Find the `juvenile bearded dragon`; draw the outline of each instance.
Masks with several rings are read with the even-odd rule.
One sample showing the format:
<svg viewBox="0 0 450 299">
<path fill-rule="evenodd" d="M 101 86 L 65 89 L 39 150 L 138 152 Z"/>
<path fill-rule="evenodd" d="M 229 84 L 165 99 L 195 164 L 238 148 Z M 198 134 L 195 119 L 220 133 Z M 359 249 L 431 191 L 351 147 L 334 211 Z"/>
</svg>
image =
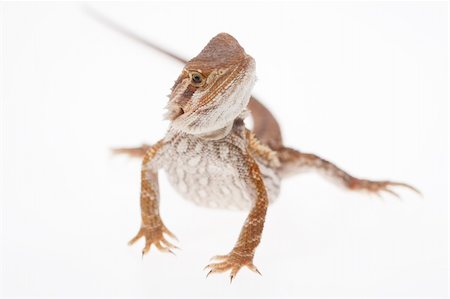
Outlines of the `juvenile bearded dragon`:
<svg viewBox="0 0 450 299">
<path fill-rule="evenodd" d="M 170 120 L 170 126 L 165 136 L 153 145 L 144 145 L 140 147 L 115 149 L 116 153 L 125 153 L 135 156 L 143 156 L 141 175 L 141 193 L 140 200 L 142 224 L 136 236 L 131 239 L 129 245 L 142 238 L 146 239 L 143 254 L 147 253 L 152 245 L 164 252 L 170 252 L 177 247 L 167 240 L 165 236 L 176 237 L 163 223 L 159 210 L 158 169 L 165 169 L 172 185 L 183 197 L 201 205 L 216 208 L 230 208 L 245 209 L 249 211 L 237 241 L 228 254 L 215 256 L 212 263 L 206 266 L 210 273 L 231 271 L 231 281 L 243 266 L 260 274 L 253 262 L 255 251 L 261 239 L 268 206 L 278 197 L 281 179 L 307 169 L 319 171 L 350 190 L 362 190 L 374 193 L 387 192 L 398 197 L 391 187 L 405 187 L 417 192 L 415 188 L 407 184 L 389 181 L 374 181 L 356 178 L 330 162 L 314 154 L 306 153 L 284 146 L 278 124 L 272 114 L 250 94 L 256 79 L 254 59 L 244 51 L 235 38 L 224 32 L 214 37 L 196 57 L 187 61 L 129 32 L 97 14 L 97 19 L 139 41 L 184 63 L 184 68 L 172 88 L 168 104 L 166 118 Z M 251 112 L 254 122 L 253 130 L 246 129 L 244 122 L 247 111 Z"/>
</svg>

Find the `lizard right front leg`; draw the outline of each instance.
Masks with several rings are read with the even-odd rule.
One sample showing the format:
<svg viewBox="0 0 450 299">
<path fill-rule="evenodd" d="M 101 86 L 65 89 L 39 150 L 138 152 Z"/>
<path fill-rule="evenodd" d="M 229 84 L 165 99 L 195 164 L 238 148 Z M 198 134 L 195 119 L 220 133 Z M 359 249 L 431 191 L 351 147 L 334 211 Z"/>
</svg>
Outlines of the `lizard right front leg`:
<svg viewBox="0 0 450 299">
<path fill-rule="evenodd" d="M 158 176 L 154 161 L 156 155 L 163 145 L 162 140 L 148 149 L 145 155 L 142 163 L 141 178 L 141 193 L 140 197 L 141 215 L 142 221 L 141 226 L 136 236 L 129 241 L 130 246 L 142 237 L 145 237 L 145 246 L 142 252 L 143 255 L 147 253 L 153 245 L 161 251 L 173 253 L 171 249 L 178 248 L 174 245 L 165 239 L 164 234 L 176 239 L 175 235 L 168 230 L 162 221 L 159 212 L 159 195 Z"/>
<path fill-rule="evenodd" d="M 113 148 L 112 151 L 115 154 L 125 154 L 131 157 L 135 158 L 139 158 L 144 157 L 144 156 L 146 153 L 152 146 L 145 144 L 143 144 L 139 147 L 131 147 L 117 148 Z"/>
</svg>

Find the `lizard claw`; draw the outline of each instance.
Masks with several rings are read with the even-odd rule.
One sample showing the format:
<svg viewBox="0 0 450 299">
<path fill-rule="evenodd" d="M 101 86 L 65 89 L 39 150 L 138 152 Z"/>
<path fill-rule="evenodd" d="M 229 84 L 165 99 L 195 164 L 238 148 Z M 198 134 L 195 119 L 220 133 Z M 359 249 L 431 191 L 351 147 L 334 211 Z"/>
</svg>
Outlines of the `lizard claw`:
<svg viewBox="0 0 450 299">
<path fill-rule="evenodd" d="M 260 272 L 254 264 L 250 264 L 246 266 L 252 271 L 262 276 L 261 272 Z"/>
<path fill-rule="evenodd" d="M 230 284 L 244 265 L 252 271 L 261 275 L 260 271 L 256 267 L 253 263 L 253 254 L 246 254 L 238 253 L 233 251 L 227 255 L 222 255 L 213 257 L 212 260 L 217 260 L 217 262 L 209 264 L 203 270 L 211 270 L 207 274 L 206 278 L 211 274 L 225 272 L 229 270 L 231 271 L 230 276 Z"/>
<path fill-rule="evenodd" d="M 399 199 L 401 199 L 398 193 L 397 193 L 390 189 L 386 187 L 380 191 L 383 191 L 389 193 L 395 197 Z"/>
<path fill-rule="evenodd" d="M 206 278 L 208 278 L 208 276 L 214 271 L 212 270 L 211 270 L 207 273 Z M 206 268 L 205 267 L 205 269 L 206 269 Z"/>
<path fill-rule="evenodd" d="M 212 256 L 214 257 L 210 258 L 210 261 L 214 261 L 215 260 L 219 261 L 227 258 L 227 255 L 215 255 L 217 256 Z"/>
<path fill-rule="evenodd" d="M 145 237 L 145 245 L 142 251 L 142 257 L 150 251 L 152 245 L 154 245 L 159 251 L 164 252 L 170 253 L 174 255 L 176 254 L 171 249 L 180 249 L 165 239 L 164 233 L 170 236 L 170 235 L 174 236 L 162 223 L 161 225 L 154 227 L 142 225 L 138 233 L 127 243 L 130 245 L 134 244 L 137 241 L 142 237 Z"/>
<path fill-rule="evenodd" d="M 390 194 L 400 199 L 399 194 L 391 189 L 393 187 L 403 187 L 408 189 L 416 193 L 421 196 L 423 195 L 419 190 L 412 186 L 404 183 L 387 181 L 373 181 L 355 178 L 349 183 L 349 187 L 354 190 L 365 190 L 372 193 L 379 195 L 382 191 Z"/>
</svg>

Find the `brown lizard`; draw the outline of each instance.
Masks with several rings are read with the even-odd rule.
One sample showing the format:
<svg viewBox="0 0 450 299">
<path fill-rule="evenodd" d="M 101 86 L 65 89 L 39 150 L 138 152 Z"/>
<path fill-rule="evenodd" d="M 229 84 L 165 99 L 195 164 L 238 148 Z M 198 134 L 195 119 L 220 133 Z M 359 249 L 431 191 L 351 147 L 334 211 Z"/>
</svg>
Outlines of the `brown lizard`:
<svg viewBox="0 0 450 299">
<path fill-rule="evenodd" d="M 134 148 L 116 148 L 115 153 L 124 153 L 134 156 L 143 156 L 141 175 L 141 194 L 140 199 L 142 223 L 137 235 L 128 243 L 132 244 L 144 236 L 145 242 L 143 254 L 147 253 L 152 245 L 164 252 L 170 252 L 177 247 L 167 240 L 165 235 L 175 237 L 163 223 L 159 211 L 158 169 L 162 168 L 167 172 L 170 182 L 182 196 L 200 205 L 216 208 L 228 208 L 249 209 L 248 214 L 236 243 L 228 254 L 214 257 L 215 262 L 206 266 L 210 273 L 231 271 L 231 281 L 244 265 L 254 272 L 260 273 L 253 263 L 255 251 L 261 239 L 268 205 L 278 196 L 281 179 L 306 169 L 317 170 L 333 178 L 340 184 L 350 190 L 364 190 L 373 193 L 387 192 L 398 197 L 391 187 L 405 187 L 419 193 L 417 189 L 407 184 L 389 181 L 374 181 L 356 178 L 330 162 L 316 155 L 301 152 L 283 145 L 280 128 L 270 111 L 250 94 L 255 81 L 255 62 L 231 35 L 223 32 L 215 36 L 197 56 L 187 61 L 132 33 L 96 13 L 97 19 L 132 38 L 176 59 L 185 64 L 169 95 L 167 118 L 171 123 L 165 137 L 153 145 Z M 254 129 L 249 131 L 243 123 L 249 109 L 254 120 Z"/>
</svg>

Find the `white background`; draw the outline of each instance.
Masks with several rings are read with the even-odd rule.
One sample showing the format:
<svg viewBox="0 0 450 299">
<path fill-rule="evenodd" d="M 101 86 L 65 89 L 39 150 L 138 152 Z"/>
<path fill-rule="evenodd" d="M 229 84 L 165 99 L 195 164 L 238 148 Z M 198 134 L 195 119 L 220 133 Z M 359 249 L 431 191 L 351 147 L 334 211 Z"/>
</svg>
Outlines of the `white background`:
<svg viewBox="0 0 450 299">
<path fill-rule="evenodd" d="M 206 279 L 202 269 L 213 255 L 226 253 L 232 248 L 246 216 L 244 212 L 215 211 L 197 207 L 179 197 L 161 175 L 161 214 L 168 227 L 179 237 L 181 250 L 176 257 L 152 250 L 142 261 L 140 253 L 143 243 L 128 248 L 127 242 L 137 231 L 140 223 L 139 202 L 140 161 L 111 155 L 108 148 L 154 142 L 163 136 L 169 123 L 161 119 L 169 90 L 181 69 L 180 65 L 109 30 L 87 16 L 79 4 L 1 4 L 1 150 L 1 295 L 6 296 L 106 297 L 199 296 L 217 297 L 240 296 L 373 296 L 377 297 L 446 296 L 448 283 L 448 23 L 447 3 L 392 2 L 336 3 L 230 3 L 229 4 L 183 3 L 95 4 L 97 9 L 133 30 L 189 58 L 197 54 L 213 35 L 223 31 L 231 33 L 257 62 L 258 80 L 254 91 L 280 120 L 286 144 L 327 158 L 358 176 L 380 179 L 393 179 L 411 183 L 425 193 L 423 198 L 401 188 L 402 201 L 385 194 L 382 201 L 375 196 L 341 190 L 315 174 L 307 174 L 284 181 L 279 201 L 270 207 L 262 240 L 255 257 L 255 263 L 263 274 L 262 278 L 244 268 L 230 287 L 228 275 L 214 275 Z"/>
</svg>

